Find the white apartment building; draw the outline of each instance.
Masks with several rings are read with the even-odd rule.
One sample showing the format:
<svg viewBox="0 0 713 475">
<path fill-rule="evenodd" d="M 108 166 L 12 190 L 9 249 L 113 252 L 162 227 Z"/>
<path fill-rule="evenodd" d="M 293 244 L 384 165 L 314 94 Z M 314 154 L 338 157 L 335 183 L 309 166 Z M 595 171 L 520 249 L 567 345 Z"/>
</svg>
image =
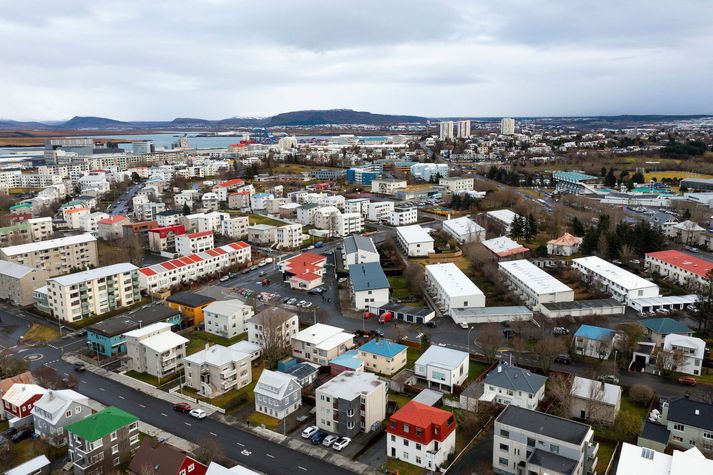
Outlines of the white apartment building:
<svg viewBox="0 0 713 475">
<path fill-rule="evenodd" d="M 658 285 L 621 268 L 597 256 L 572 259 L 572 267 L 580 272 L 584 278 L 599 286 L 605 291 L 611 294 L 613 298 L 626 303 L 633 299 L 655 297 L 659 297 L 659 289 Z"/>
<path fill-rule="evenodd" d="M 457 122 L 458 128 L 458 138 L 466 139 L 470 137 L 471 133 L 471 120 L 461 120 Z"/>
<path fill-rule="evenodd" d="M 47 280 L 48 300 L 51 315 L 62 321 L 73 322 L 96 315 L 101 315 L 105 313 L 137 303 L 140 299 L 140 292 L 138 274 L 138 268 L 131 263 L 121 263 L 57 277 L 52 278 Z"/>
<path fill-rule="evenodd" d="M 99 221 L 103 220 L 109 217 L 108 213 L 100 212 L 95 212 L 80 216 L 79 221 L 81 229 L 85 232 L 90 233 L 96 236 L 98 233 Z"/>
<path fill-rule="evenodd" d="M 292 341 L 292 337 L 299 332 L 299 320 L 297 314 L 290 314 L 276 307 L 269 307 L 255 315 L 247 321 L 248 335 L 248 341 L 261 347 L 276 345 L 285 348 L 290 347 Z"/>
<path fill-rule="evenodd" d="M 382 201 L 380 202 L 370 202 L 368 205 L 368 211 L 367 218 L 369 221 L 373 221 L 381 223 L 388 222 L 394 211 L 394 201 Z"/>
<path fill-rule="evenodd" d="M 331 206 L 325 206 L 323 207 L 317 207 L 314 214 L 314 226 L 320 229 L 329 230 L 334 230 L 336 235 L 337 220 L 337 216 L 341 214 L 338 208 Z"/>
<path fill-rule="evenodd" d="M 416 207 L 395 207 L 393 211 L 389 217 L 389 221 L 388 221 L 391 226 L 404 226 L 414 224 L 418 221 L 418 211 Z"/>
<path fill-rule="evenodd" d="M 509 234 L 511 230 L 512 222 L 519 216 L 512 211 L 508 209 L 503 209 L 501 210 L 490 211 L 486 213 L 487 218 L 493 222 L 500 227 L 501 227 L 505 234 Z"/>
<path fill-rule="evenodd" d="M 413 225 L 409 226 L 396 227 L 397 235 L 397 243 L 402 250 L 410 257 L 425 257 L 434 252 L 434 240 L 428 232 L 419 225 Z"/>
<path fill-rule="evenodd" d="M 501 135 L 513 135 L 515 132 L 515 120 L 511 118 L 504 118 L 502 119 L 501 120 Z"/>
<path fill-rule="evenodd" d="M 372 262 L 380 263 L 380 257 L 373 240 L 369 237 L 356 234 L 344 238 L 342 253 L 344 265 L 347 270 L 350 265 L 357 264 L 362 264 Z"/>
<path fill-rule="evenodd" d="M 442 230 L 455 239 L 458 244 L 461 244 L 473 242 L 482 242 L 486 240 L 486 230 L 467 216 L 457 218 L 449 219 L 442 221 Z"/>
<path fill-rule="evenodd" d="M 183 190 L 179 193 L 174 196 L 174 204 L 177 209 L 181 209 L 186 204 L 190 209 L 193 205 L 193 204 L 198 202 L 200 193 L 199 190 Z"/>
<path fill-rule="evenodd" d="M 245 304 L 239 299 L 232 299 L 221 301 L 215 301 L 203 308 L 205 330 L 206 332 L 229 339 L 233 338 L 247 331 L 247 320 L 254 315 L 254 311 L 252 307 Z"/>
<path fill-rule="evenodd" d="M 444 121 L 439 123 L 439 139 L 444 140 L 450 139 L 451 141 L 454 137 L 454 121 Z"/>
<path fill-rule="evenodd" d="M 372 193 L 378 193 L 387 195 L 391 195 L 395 194 L 398 190 L 407 188 L 407 180 L 394 179 L 388 178 L 374 178 L 371 183 L 371 189 Z"/>
<path fill-rule="evenodd" d="M 216 233 L 221 231 L 223 221 L 230 219 L 231 216 L 227 213 L 214 211 L 208 213 L 202 213 L 195 215 L 194 214 L 197 225 L 195 229 L 199 232 L 203 232 L 212 231 Z"/>
<path fill-rule="evenodd" d="M 74 209 L 67 209 L 62 211 L 65 217 L 65 221 L 70 229 L 81 229 L 81 218 L 90 214 L 90 210 L 87 208 L 76 208 Z"/>
<path fill-rule="evenodd" d="M 340 237 L 348 236 L 348 235 L 362 232 L 364 227 L 363 217 L 357 213 L 342 213 L 337 216 L 337 220 L 336 235 Z"/>
<path fill-rule="evenodd" d="M 443 177 L 439 179 L 439 185 L 446 187 L 449 192 L 454 193 L 465 191 L 474 191 L 474 178 L 454 177 Z"/>
<path fill-rule="evenodd" d="M 141 268 L 139 272 L 140 289 L 153 293 L 170 289 L 181 283 L 189 283 L 211 275 L 222 274 L 239 265 L 247 263 L 251 260 L 251 246 L 245 242 L 239 241 L 202 252 Z"/>
<path fill-rule="evenodd" d="M 353 308 L 357 310 L 365 310 L 372 306 L 378 306 L 389 302 L 390 294 L 390 285 L 379 262 L 371 262 L 367 263 L 350 265 L 348 268 L 350 278 L 351 294 L 351 299 L 353 304 Z"/>
<path fill-rule="evenodd" d="M 426 288 L 436 304 L 446 314 L 453 308 L 462 308 L 485 307 L 485 297 L 482 291 L 453 263 L 443 263 L 441 264 L 434 264 L 425 266 L 425 280 Z"/>
<path fill-rule="evenodd" d="M 682 373 L 693 375 L 701 375 L 702 364 L 706 351 L 706 345 L 705 341 L 697 337 L 682 335 L 672 333 L 665 336 L 663 345 L 664 355 L 659 355 L 663 367 L 668 370 L 673 370 Z"/>
<path fill-rule="evenodd" d="M 539 310 L 541 303 L 570 302 L 574 300 L 574 291 L 569 287 L 527 260 L 522 260 L 499 262 L 499 269 L 511 290 L 522 300 L 524 304 L 534 311 Z"/>
<path fill-rule="evenodd" d="M 276 240 L 277 228 L 274 226 L 266 224 L 256 224 L 248 227 L 248 242 L 257 245 L 261 245 L 272 246 Z"/>
<path fill-rule="evenodd" d="M 418 163 L 410 166 L 410 172 L 413 177 L 427 182 L 431 182 L 435 178 L 447 177 L 449 173 L 449 165 L 442 163 Z"/>
<path fill-rule="evenodd" d="M 324 366 L 328 365 L 330 360 L 342 354 L 352 348 L 354 335 L 346 332 L 341 328 L 319 323 L 299 332 L 292 337 L 292 354 L 296 358 L 312 362 Z"/>
<path fill-rule="evenodd" d="M 171 210 L 167 210 L 156 214 L 155 219 L 157 222 L 159 227 L 163 227 L 172 226 L 179 224 L 182 214 L 180 212 Z"/>
<path fill-rule="evenodd" d="M 544 398 L 547 377 L 534 373 L 529 370 L 510 365 L 506 362 L 502 362 L 488 374 L 483 381 L 484 389 L 483 394 L 478 400 L 492 402 L 502 405 L 513 405 L 524 408 L 535 410 Z"/>
<path fill-rule="evenodd" d="M 281 226 L 276 229 L 276 236 L 277 248 L 282 249 L 295 249 L 300 247 L 303 243 L 302 224 L 291 224 L 289 225 Z"/>
<path fill-rule="evenodd" d="M 33 242 L 43 241 L 50 239 L 53 233 L 53 225 L 51 217 L 40 217 L 38 218 L 32 218 L 26 221 L 30 224 L 30 237 Z"/>
<path fill-rule="evenodd" d="M 226 347 L 219 345 L 214 345 L 184 358 L 184 365 L 185 385 L 197 391 L 200 395 L 210 398 L 219 396 L 233 389 L 240 389 L 252 383 L 251 354 L 239 351 L 232 347 Z"/>
<path fill-rule="evenodd" d="M 97 247 L 96 238 L 90 234 L 85 234 L 70 236 L 49 240 L 0 248 L 0 258 L 23 265 L 46 270 L 53 276 L 66 274 L 73 269 L 84 269 L 92 266 L 96 267 L 98 263 Z"/>
<path fill-rule="evenodd" d="M 428 385 L 429 388 L 434 387 L 444 392 L 453 393 L 455 386 L 461 386 L 467 380 L 469 369 L 469 357 L 468 353 L 450 348 L 432 345 L 417 359 L 414 365 L 414 374 L 418 381 Z"/>
<path fill-rule="evenodd" d="M 229 219 L 223 220 L 221 224 L 221 234 L 232 239 L 242 239 L 246 237 L 248 233 L 249 219 L 247 216 L 234 216 Z"/>
<path fill-rule="evenodd" d="M 158 322 L 153 324 L 125 333 L 127 352 L 127 361 L 128 369 L 141 373 L 147 373 L 160 379 L 182 369 L 183 361 L 186 355 L 186 344 L 189 340 L 171 331 L 172 324 L 163 322 Z"/>
<path fill-rule="evenodd" d="M 210 250 L 214 247 L 214 238 L 213 231 L 207 231 L 187 234 L 175 235 L 175 242 L 176 252 L 181 256 L 186 256 Z"/>
<path fill-rule="evenodd" d="M 347 199 L 345 202 L 344 211 L 350 213 L 359 213 L 366 218 L 368 214 L 370 199 L 366 198 L 357 198 L 353 199 Z"/>
</svg>

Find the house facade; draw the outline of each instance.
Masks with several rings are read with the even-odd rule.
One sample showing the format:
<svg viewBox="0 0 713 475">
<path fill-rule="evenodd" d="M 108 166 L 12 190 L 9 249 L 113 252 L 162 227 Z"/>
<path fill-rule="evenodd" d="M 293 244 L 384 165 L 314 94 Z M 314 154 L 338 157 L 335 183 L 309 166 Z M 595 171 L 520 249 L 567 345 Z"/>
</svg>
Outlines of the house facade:
<svg viewBox="0 0 713 475">
<path fill-rule="evenodd" d="M 251 354 L 241 352 L 229 347 L 214 345 L 203 350 L 186 357 L 184 363 L 185 385 L 193 389 L 203 396 L 211 398 L 216 397 L 233 389 L 239 389 L 252 383 Z"/>
<path fill-rule="evenodd" d="M 460 386 L 467 380 L 469 369 L 469 358 L 468 353 L 448 348 L 432 345 L 416 360 L 414 367 L 414 374 L 418 380 L 427 384 L 429 388 L 434 387 L 445 392 L 453 392 L 456 386 Z"/>
<path fill-rule="evenodd" d="M 533 373 L 528 370 L 505 363 L 501 363 L 487 375 L 484 381 L 484 391 L 479 400 L 497 403 L 501 405 L 513 405 L 528 409 L 536 409 L 545 396 L 546 377 Z"/>
<path fill-rule="evenodd" d="M 244 304 L 240 299 L 229 299 L 231 300 L 217 301 L 211 303 L 203 309 L 205 328 L 206 332 L 230 339 L 247 331 L 247 320 L 255 313 L 251 306 Z"/>
<path fill-rule="evenodd" d="M 265 369 L 261 374 L 259 379 L 254 389 L 255 399 L 255 409 L 256 411 L 281 420 L 301 407 L 301 386 L 295 377 L 281 372 L 277 372 Z"/>
<path fill-rule="evenodd" d="M 53 446 L 63 446 L 67 444 L 67 439 L 65 427 L 81 420 L 91 415 L 92 411 L 87 397 L 72 390 L 49 390 L 35 403 L 32 411 L 35 434 Z"/>
</svg>

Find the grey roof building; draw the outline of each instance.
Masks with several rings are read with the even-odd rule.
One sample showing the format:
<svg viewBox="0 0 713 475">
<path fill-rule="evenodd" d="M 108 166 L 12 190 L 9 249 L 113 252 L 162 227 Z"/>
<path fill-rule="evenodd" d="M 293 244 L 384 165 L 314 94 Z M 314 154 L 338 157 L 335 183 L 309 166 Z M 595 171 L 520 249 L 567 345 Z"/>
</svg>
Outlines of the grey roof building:
<svg viewBox="0 0 713 475">
<path fill-rule="evenodd" d="M 349 265 L 349 270 L 352 288 L 355 292 L 367 290 L 374 290 L 376 289 L 391 288 L 381 266 L 378 262 L 373 262 L 371 263 Z"/>
<path fill-rule="evenodd" d="M 343 255 L 346 266 L 363 263 L 372 262 L 379 262 L 380 258 L 374 242 L 370 237 L 354 234 L 344 238 L 343 243 Z"/>
<path fill-rule="evenodd" d="M 535 409 L 544 396 L 546 377 L 506 363 L 502 363 L 487 375 L 484 381 L 484 393 L 480 400 L 494 401 L 500 404 L 507 405 L 512 404 L 529 409 Z"/>
<path fill-rule="evenodd" d="M 713 451 L 713 405 L 686 397 L 681 398 L 674 399 L 664 404 L 660 422 L 666 426 L 670 433 L 669 444 L 687 449 L 695 446 L 704 451 Z"/>
</svg>

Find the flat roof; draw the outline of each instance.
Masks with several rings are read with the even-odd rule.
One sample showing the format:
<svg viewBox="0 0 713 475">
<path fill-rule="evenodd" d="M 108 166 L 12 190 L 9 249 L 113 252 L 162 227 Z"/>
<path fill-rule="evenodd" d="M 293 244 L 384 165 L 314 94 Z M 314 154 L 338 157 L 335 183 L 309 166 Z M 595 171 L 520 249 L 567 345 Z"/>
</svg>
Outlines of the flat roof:
<svg viewBox="0 0 713 475">
<path fill-rule="evenodd" d="M 533 314 L 532 310 L 525 306 L 498 306 L 494 307 L 460 308 L 454 308 L 450 309 L 451 317 L 455 320 L 459 318 L 491 316 L 532 316 Z"/>
<path fill-rule="evenodd" d="M 442 287 L 449 298 L 460 297 L 475 295 L 483 295 L 483 292 L 453 263 L 441 263 L 439 264 L 433 264 L 425 266 L 426 273 L 432 276 L 435 281 Z"/>
<path fill-rule="evenodd" d="M 424 317 L 434 313 L 433 309 L 422 307 L 416 307 L 391 303 L 386 303 L 388 304 L 379 305 L 379 309 L 382 310 L 389 311 L 393 313 L 402 313 L 407 315 L 420 316 Z"/>
<path fill-rule="evenodd" d="M 583 267 L 589 271 L 601 276 L 613 282 L 629 291 L 639 289 L 654 287 L 659 288 L 656 284 L 611 263 L 597 256 L 591 256 L 575 259 L 572 261 Z"/>
<path fill-rule="evenodd" d="M 511 224 L 518 215 L 512 211 L 508 209 L 502 209 L 500 210 L 488 211 L 487 214 L 488 216 L 507 224 Z"/>
<path fill-rule="evenodd" d="M 578 445 L 582 442 L 591 429 L 589 425 L 552 415 L 533 410 L 523 408 L 513 405 L 508 405 L 497 418 L 496 422 L 546 436 L 555 439 Z"/>
<path fill-rule="evenodd" d="M 428 242 L 434 242 L 434 240 L 428 232 L 423 228 L 419 225 L 411 225 L 409 226 L 405 226 L 397 227 L 397 232 L 407 243 Z"/>
<path fill-rule="evenodd" d="M 612 298 L 606 299 L 595 299 L 564 302 L 554 302 L 542 303 L 541 305 L 549 310 L 563 310 L 578 309 L 601 308 L 621 307 L 625 307 L 624 303 Z"/>
<path fill-rule="evenodd" d="M 694 294 L 688 294 L 690 295 L 674 296 L 666 296 L 643 298 L 631 299 L 630 302 L 642 306 L 655 306 L 677 304 L 695 304 L 698 300 L 698 296 Z"/>
<path fill-rule="evenodd" d="M 148 338 L 142 341 L 141 344 L 159 353 L 162 353 L 178 346 L 185 344 L 189 341 L 188 339 L 171 331 L 167 331 Z"/>
<path fill-rule="evenodd" d="M 498 263 L 500 268 L 504 269 L 525 284 L 534 292 L 538 294 L 545 294 L 568 291 L 573 292 L 572 289 L 529 261 L 524 259 Z"/>
<path fill-rule="evenodd" d="M 454 349 L 435 345 L 431 345 L 415 362 L 416 365 L 435 365 L 439 367 L 453 369 L 458 367 L 463 361 L 468 359 L 468 353 Z"/>
<path fill-rule="evenodd" d="M 317 344 L 327 339 L 344 331 L 342 328 L 337 327 L 320 323 L 317 323 L 297 333 L 293 338 L 306 343 Z"/>
<path fill-rule="evenodd" d="M 338 334 L 331 336 L 320 342 L 316 344 L 316 348 L 319 349 L 329 350 L 349 341 L 353 341 L 354 335 L 349 333 L 343 332 L 338 333 Z"/>
<path fill-rule="evenodd" d="M 387 384 L 375 374 L 365 372 L 359 373 L 347 371 L 342 373 L 320 386 L 316 391 L 323 392 L 331 396 L 349 400 L 353 400 L 356 396 L 371 393 L 374 389 Z"/>
<path fill-rule="evenodd" d="M 4 247 L 0 249 L 8 256 L 11 256 L 34 252 L 66 246 L 91 242 L 95 242 L 96 238 L 88 233 L 80 234 L 80 235 L 68 236 L 60 238 L 19 245 Z"/>
<path fill-rule="evenodd" d="M 442 223 L 443 226 L 449 228 L 454 232 L 460 235 L 467 235 L 472 233 L 476 233 L 484 230 L 484 228 L 474 221 L 466 216 L 445 220 Z"/>
<path fill-rule="evenodd" d="M 97 268 L 53 278 L 47 280 L 49 281 L 53 281 L 62 286 L 68 286 L 75 285 L 80 283 L 99 279 L 122 273 L 132 272 L 139 269 L 138 267 L 130 263 L 126 262 Z"/>
</svg>

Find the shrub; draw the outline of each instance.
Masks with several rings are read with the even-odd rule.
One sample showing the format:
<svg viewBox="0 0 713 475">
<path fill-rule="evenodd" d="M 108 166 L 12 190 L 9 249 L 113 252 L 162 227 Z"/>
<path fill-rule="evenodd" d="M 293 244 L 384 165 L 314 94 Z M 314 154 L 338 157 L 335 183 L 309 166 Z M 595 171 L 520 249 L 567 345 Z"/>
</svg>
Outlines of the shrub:
<svg viewBox="0 0 713 475">
<path fill-rule="evenodd" d="M 634 384 L 629 390 L 629 397 L 632 402 L 639 404 L 643 406 L 648 406 L 654 396 L 654 390 L 648 386 L 641 384 Z"/>
<path fill-rule="evenodd" d="M 636 414 L 629 412 L 620 412 L 617 416 L 612 427 L 616 439 L 622 441 L 630 441 L 635 439 L 639 432 L 643 423 L 643 419 Z"/>
</svg>

